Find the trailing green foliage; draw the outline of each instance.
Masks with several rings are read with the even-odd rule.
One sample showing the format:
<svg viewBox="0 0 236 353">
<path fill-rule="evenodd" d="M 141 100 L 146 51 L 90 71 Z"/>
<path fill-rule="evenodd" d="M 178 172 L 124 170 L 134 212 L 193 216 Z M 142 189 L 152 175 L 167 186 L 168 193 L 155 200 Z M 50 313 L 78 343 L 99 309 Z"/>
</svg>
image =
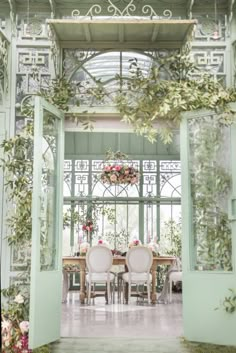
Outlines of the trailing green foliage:
<svg viewBox="0 0 236 353">
<path fill-rule="evenodd" d="M 19 247 L 24 247 L 26 243 L 30 243 L 32 227 L 31 216 L 32 189 L 33 165 L 32 157 L 33 149 L 33 129 L 32 124 L 28 124 L 21 132 L 14 137 L 8 140 L 4 140 L 0 146 L 3 150 L 4 156 L 1 160 L 1 166 L 3 167 L 5 180 L 5 186 L 8 193 L 8 200 L 12 203 L 13 207 L 8 213 L 7 223 L 9 231 L 9 233 L 7 237 L 9 245 L 16 245 Z"/>
<path fill-rule="evenodd" d="M 6 298 L 6 302 L 2 305 L 1 314 L 3 324 L 2 331 L 2 348 L 4 352 L 9 353 L 16 352 L 17 346 L 22 344 L 22 336 L 27 335 L 26 339 L 28 340 L 28 332 L 22 333 L 21 324 L 27 324 L 29 319 L 29 294 L 30 272 L 30 258 L 27 258 L 27 253 L 31 251 L 32 222 L 31 215 L 32 200 L 33 174 L 33 126 L 30 122 L 15 137 L 3 141 L 0 147 L 2 148 L 4 157 L 1 160 L 1 165 L 4 171 L 4 178 L 8 199 L 12 206 L 7 218 L 7 224 L 9 232 L 7 235 L 8 244 L 13 247 L 14 251 L 19 251 L 24 250 L 26 256 L 25 261 L 27 264 L 24 271 L 18 275 L 18 280 L 20 284 L 17 285 L 13 284 L 8 288 L 1 291 L 2 296 Z M 44 346 L 32 351 L 36 353 L 50 353 L 49 346 Z M 31 109 L 29 104 L 26 109 Z"/>
<path fill-rule="evenodd" d="M 82 93 L 83 88 L 82 85 L 78 85 L 77 89 L 79 91 L 77 95 L 76 90 L 70 82 L 68 82 L 64 76 L 61 77 L 57 77 L 50 80 L 47 86 L 40 88 L 38 94 L 46 99 L 50 103 L 54 105 L 59 109 L 66 113 L 67 111 L 68 113 L 70 106 L 72 100 L 73 104 L 80 107 L 80 96 Z M 88 115 L 87 115 L 85 111 L 82 115 L 74 114 L 70 114 L 70 120 L 74 120 L 77 124 L 81 124 L 84 130 L 93 130 L 93 124 L 94 120 Z M 98 95 L 97 90 L 87 89 L 87 94 L 97 97 Z M 101 95 L 98 96 L 102 99 Z M 28 109 L 29 113 L 31 111 Z"/>
<path fill-rule="evenodd" d="M 201 75 L 187 54 L 178 54 L 163 58 L 159 63 L 159 66 L 153 66 L 148 75 L 144 74 L 138 65 L 137 59 L 131 60 L 130 71 L 131 77 L 127 83 L 128 87 L 127 91 L 120 93 L 116 98 L 116 105 L 122 117 L 122 121 L 132 125 L 137 134 L 146 136 L 151 143 L 156 140 L 158 134 L 164 143 L 168 143 L 172 142 L 172 128 L 179 126 L 181 119 L 181 113 L 201 109 L 211 109 L 216 110 L 222 113 L 222 123 L 227 124 L 231 123 L 235 118 L 227 106 L 227 103 L 236 101 L 236 91 L 224 88 L 220 83 L 214 80 L 209 75 Z M 165 71 L 169 73 L 168 79 L 162 79 L 163 67 L 165 67 Z M 197 75 L 197 79 L 193 79 Z M 158 126 L 154 125 L 158 122 Z"/>
</svg>

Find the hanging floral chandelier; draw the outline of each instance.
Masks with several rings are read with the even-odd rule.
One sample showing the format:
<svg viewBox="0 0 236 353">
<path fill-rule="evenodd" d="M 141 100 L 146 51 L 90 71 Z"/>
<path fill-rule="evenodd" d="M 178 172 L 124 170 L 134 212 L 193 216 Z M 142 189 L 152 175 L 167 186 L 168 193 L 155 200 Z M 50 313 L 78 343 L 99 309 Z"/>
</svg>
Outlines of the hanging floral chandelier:
<svg viewBox="0 0 236 353">
<path fill-rule="evenodd" d="M 122 184 L 129 184 L 133 185 L 138 183 L 140 174 L 138 170 L 130 163 L 122 163 L 122 160 L 127 160 L 128 156 L 121 152 L 120 151 L 116 152 L 108 151 L 106 154 L 106 159 L 100 178 L 102 183 L 107 184 L 113 185 Z M 107 162 L 112 160 L 116 160 L 113 163 Z"/>
</svg>

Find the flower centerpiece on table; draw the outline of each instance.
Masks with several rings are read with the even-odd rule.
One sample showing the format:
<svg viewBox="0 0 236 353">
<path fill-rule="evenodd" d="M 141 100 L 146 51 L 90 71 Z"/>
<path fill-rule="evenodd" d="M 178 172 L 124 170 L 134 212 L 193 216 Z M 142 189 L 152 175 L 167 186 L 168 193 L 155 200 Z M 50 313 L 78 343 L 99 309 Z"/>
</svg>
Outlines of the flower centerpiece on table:
<svg viewBox="0 0 236 353">
<path fill-rule="evenodd" d="M 128 247 L 130 248 L 135 246 L 139 246 L 142 245 L 141 241 L 137 239 L 133 239 L 129 244 Z"/>
<path fill-rule="evenodd" d="M 80 256 L 85 256 L 88 251 L 90 247 L 90 244 L 88 242 L 84 242 L 82 243 L 81 243 L 79 248 Z"/>
<path fill-rule="evenodd" d="M 88 218 L 82 226 L 82 230 L 86 233 L 88 243 L 90 240 L 90 234 L 93 232 L 94 228 L 93 221 L 89 219 Z"/>
<path fill-rule="evenodd" d="M 98 241 L 98 245 L 105 246 L 109 248 L 110 248 L 109 244 L 105 241 L 103 239 L 99 239 Z"/>
<path fill-rule="evenodd" d="M 160 248 L 158 244 L 153 241 L 152 241 L 146 245 L 152 252 L 154 256 L 157 256 L 159 253 Z"/>
<path fill-rule="evenodd" d="M 83 224 L 82 229 L 83 231 L 87 231 L 92 232 L 93 230 L 93 222 L 90 220 L 85 220 L 87 221 Z"/>
</svg>

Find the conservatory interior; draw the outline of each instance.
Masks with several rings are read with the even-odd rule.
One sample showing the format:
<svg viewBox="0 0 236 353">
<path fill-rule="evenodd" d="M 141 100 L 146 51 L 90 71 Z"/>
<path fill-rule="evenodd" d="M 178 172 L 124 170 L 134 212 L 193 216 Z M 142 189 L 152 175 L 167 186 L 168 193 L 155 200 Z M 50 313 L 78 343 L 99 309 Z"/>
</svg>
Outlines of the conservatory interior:
<svg viewBox="0 0 236 353">
<path fill-rule="evenodd" d="M 63 353 L 104 351 L 111 352 L 170 352 L 181 353 L 236 352 L 236 166 L 235 161 L 236 141 L 236 0 L 80 0 L 0 0 L 0 205 L 2 302 L 1 323 L 3 353 Z"/>
</svg>

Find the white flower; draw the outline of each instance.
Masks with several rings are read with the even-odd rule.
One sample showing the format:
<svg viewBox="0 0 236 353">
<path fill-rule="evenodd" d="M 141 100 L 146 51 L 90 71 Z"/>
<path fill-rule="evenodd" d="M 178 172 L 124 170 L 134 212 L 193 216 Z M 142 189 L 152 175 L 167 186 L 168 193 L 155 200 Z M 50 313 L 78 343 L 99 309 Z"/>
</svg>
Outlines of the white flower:
<svg viewBox="0 0 236 353">
<path fill-rule="evenodd" d="M 84 242 L 80 244 L 80 255 L 82 253 L 86 253 L 89 249 L 90 248 L 90 244 L 86 242 Z"/>
<path fill-rule="evenodd" d="M 23 321 L 21 322 L 20 322 L 19 326 L 21 330 L 22 334 L 27 333 L 29 330 L 29 322 L 27 321 Z"/>
<path fill-rule="evenodd" d="M 10 340 L 8 339 L 4 341 L 5 348 L 6 346 L 7 348 L 10 344 Z"/>
<path fill-rule="evenodd" d="M 6 330 L 9 331 L 11 329 L 12 325 L 11 321 L 7 320 L 3 320 L 1 324 L 2 328 L 2 330 Z"/>
<path fill-rule="evenodd" d="M 15 297 L 14 302 L 15 302 L 19 304 L 25 303 L 24 302 L 24 297 L 20 294 L 19 294 Z"/>
<path fill-rule="evenodd" d="M 150 250 L 151 248 L 151 251 L 157 254 L 158 253 L 160 248 L 158 244 L 152 241 L 151 242 L 147 244 L 147 246 Z"/>
<path fill-rule="evenodd" d="M 16 344 L 17 349 L 18 348 L 21 348 L 22 346 L 21 340 L 20 342 L 19 340 Z"/>
</svg>

